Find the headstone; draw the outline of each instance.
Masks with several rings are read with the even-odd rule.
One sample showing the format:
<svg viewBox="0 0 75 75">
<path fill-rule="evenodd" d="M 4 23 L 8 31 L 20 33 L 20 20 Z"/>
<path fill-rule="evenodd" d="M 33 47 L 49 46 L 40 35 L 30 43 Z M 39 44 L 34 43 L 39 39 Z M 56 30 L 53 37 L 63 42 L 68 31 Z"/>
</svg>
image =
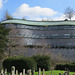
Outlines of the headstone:
<svg viewBox="0 0 75 75">
<path fill-rule="evenodd" d="M 1 75 L 5 75 L 4 74 L 3 72 L 4 72 L 2 68 L 1 73 Z"/>
<path fill-rule="evenodd" d="M 38 75 L 41 75 L 41 68 L 39 68 L 39 72 Z"/>
<path fill-rule="evenodd" d="M 7 69 L 5 69 L 4 74 L 5 75 L 7 75 Z"/>
<path fill-rule="evenodd" d="M 27 70 L 27 75 L 29 75 L 29 70 Z"/>
<path fill-rule="evenodd" d="M 15 75 L 15 68 L 16 67 L 12 66 L 11 71 L 11 75 Z"/>
<path fill-rule="evenodd" d="M 19 74 L 22 75 L 22 72 Z"/>
<path fill-rule="evenodd" d="M 23 75 L 25 75 L 25 69 L 23 69 Z"/>
<path fill-rule="evenodd" d="M 29 75 L 31 75 L 31 69 L 29 69 Z"/>
<path fill-rule="evenodd" d="M 3 68 L 1 71 L 1 74 L 3 74 Z"/>
<path fill-rule="evenodd" d="M 16 70 L 16 75 L 18 75 L 18 70 Z"/>
<path fill-rule="evenodd" d="M 43 75 L 45 75 L 45 69 L 43 69 Z"/>
</svg>

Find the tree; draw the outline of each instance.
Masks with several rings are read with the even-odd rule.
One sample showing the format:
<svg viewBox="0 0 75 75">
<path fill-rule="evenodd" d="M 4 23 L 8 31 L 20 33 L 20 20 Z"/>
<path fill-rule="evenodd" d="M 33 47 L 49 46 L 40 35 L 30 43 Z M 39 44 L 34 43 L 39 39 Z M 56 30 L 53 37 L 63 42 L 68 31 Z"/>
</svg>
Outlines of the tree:
<svg viewBox="0 0 75 75">
<path fill-rule="evenodd" d="M 74 15 L 75 11 L 71 8 L 69 7 L 68 6 L 65 10 L 64 14 L 67 19 L 68 17 L 71 21 L 71 19 L 75 14 Z"/>
<path fill-rule="evenodd" d="M 4 12 L 2 21 L 3 20 L 9 20 L 14 18 L 9 14 L 7 10 L 5 11 Z"/>
<path fill-rule="evenodd" d="M 19 32 L 19 28 L 18 30 L 14 25 L 10 24 L 9 29 L 10 29 L 9 34 L 7 37 L 8 38 L 7 47 L 7 52 L 6 52 L 9 58 L 11 56 L 14 51 L 16 51 L 19 46 L 19 43 L 20 37 L 18 37 Z"/>
<path fill-rule="evenodd" d="M 6 48 L 6 44 L 8 40 L 7 41 L 7 36 L 9 31 L 10 30 L 6 28 L 2 25 L 1 24 L 0 22 L 0 57 L 1 59 L 3 54 L 4 56 L 4 52 Z"/>
<path fill-rule="evenodd" d="M 24 54 L 25 52 L 26 54 L 25 50 L 26 52 L 26 47 L 22 44 L 23 40 L 22 41 L 23 37 L 22 39 L 23 36 L 21 36 L 21 32 L 20 28 L 17 28 L 15 24 L 10 24 L 9 26 L 10 32 L 9 30 L 9 35 L 7 36 L 8 40 L 7 44 L 7 48 L 6 52 L 8 57 L 15 56 L 23 56 Z"/>
</svg>

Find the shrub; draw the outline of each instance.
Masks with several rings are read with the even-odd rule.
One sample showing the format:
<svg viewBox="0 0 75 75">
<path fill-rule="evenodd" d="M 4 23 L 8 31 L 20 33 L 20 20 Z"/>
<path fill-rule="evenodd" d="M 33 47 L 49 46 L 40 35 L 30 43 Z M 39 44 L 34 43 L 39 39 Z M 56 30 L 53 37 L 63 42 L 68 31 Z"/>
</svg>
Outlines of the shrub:
<svg viewBox="0 0 75 75">
<path fill-rule="evenodd" d="M 45 55 L 36 55 L 31 57 L 34 58 L 37 63 L 37 71 L 40 67 L 43 71 L 44 68 L 47 72 L 47 70 L 50 70 L 51 62 L 50 64 L 51 61 L 49 56 Z"/>
<path fill-rule="evenodd" d="M 19 70 L 17 71 L 22 72 L 22 71 L 24 68 L 27 72 L 28 69 L 32 69 L 32 71 L 35 67 L 35 70 L 37 65 L 34 59 L 29 57 L 19 57 L 21 58 L 18 57 L 16 58 L 8 58 L 3 61 L 3 66 L 5 70 L 6 67 L 9 72 L 11 71 L 11 67 L 14 66 L 15 66 L 16 70 Z"/>
<path fill-rule="evenodd" d="M 63 70 L 67 69 L 73 72 L 75 72 L 75 63 L 70 63 L 68 64 L 57 64 L 55 68 L 57 70 Z"/>
</svg>

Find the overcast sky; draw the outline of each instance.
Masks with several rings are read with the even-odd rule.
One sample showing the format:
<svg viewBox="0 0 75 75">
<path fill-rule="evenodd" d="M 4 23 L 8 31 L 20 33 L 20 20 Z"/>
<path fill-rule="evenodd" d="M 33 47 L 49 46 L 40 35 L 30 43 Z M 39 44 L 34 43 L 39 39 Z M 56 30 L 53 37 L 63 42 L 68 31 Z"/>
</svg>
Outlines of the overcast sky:
<svg viewBox="0 0 75 75">
<path fill-rule="evenodd" d="M 38 21 L 45 20 L 64 20 L 65 19 L 64 14 L 63 14 L 65 9 L 68 7 L 74 8 L 72 9 L 75 10 L 75 0 L 0 0 L 0 20 L 3 19 L 5 11 L 7 10 L 11 16 L 13 16 L 15 18 L 21 19 L 22 18 L 26 18 L 28 20 L 40 20 Z M 75 19 L 75 15 L 72 19 L 74 20 Z"/>
</svg>

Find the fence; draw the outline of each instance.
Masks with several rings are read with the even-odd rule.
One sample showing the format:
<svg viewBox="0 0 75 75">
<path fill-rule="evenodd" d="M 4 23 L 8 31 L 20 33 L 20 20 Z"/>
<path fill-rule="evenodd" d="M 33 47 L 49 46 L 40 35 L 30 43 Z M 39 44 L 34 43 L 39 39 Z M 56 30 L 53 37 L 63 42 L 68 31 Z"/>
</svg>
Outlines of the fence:
<svg viewBox="0 0 75 75">
<path fill-rule="evenodd" d="M 35 75 L 35 70 L 31 71 L 31 69 L 27 70 L 27 73 L 25 73 L 25 69 L 23 69 L 23 72 L 18 73 L 18 71 L 17 69 L 16 71 L 14 66 L 12 66 L 11 71 L 11 73 L 7 73 L 7 69 L 3 70 L 2 68 L 0 75 Z M 39 68 L 38 75 L 46 75 L 45 73 L 45 69 L 44 68 L 42 74 L 41 73 L 41 68 Z M 63 74 L 59 73 L 59 75 L 70 75 L 69 71 L 65 71 Z M 51 74 L 48 75 L 52 75 L 52 71 L 51 70 Z M 74 73 L 73 75 L 75 75 Z"/>
</svg>

